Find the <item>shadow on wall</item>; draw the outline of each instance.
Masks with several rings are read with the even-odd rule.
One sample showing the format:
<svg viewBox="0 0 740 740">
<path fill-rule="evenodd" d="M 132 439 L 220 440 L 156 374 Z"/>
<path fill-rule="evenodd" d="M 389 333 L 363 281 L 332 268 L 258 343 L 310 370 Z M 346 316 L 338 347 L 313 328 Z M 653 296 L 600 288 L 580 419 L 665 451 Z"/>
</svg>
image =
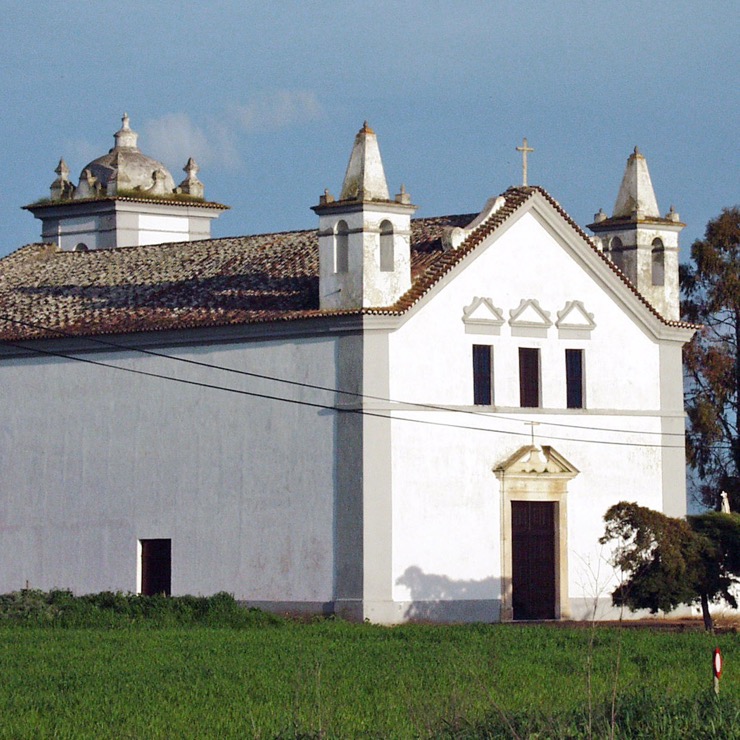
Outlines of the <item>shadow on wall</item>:
<svg viewBox="0 0 740 740">
<path fill-rule="evenodd" d="M 406 620 L 453 621 L 498 621 L 500 617 L 500 579 L 492 577 L 481 580 L 454 580 L 444 575 L 425 573 L 417 566 L 410 566 L 396 581 L 396 585 L 404 586 L 409 589 L 411 602 L 404 615 Z"/>
</svg>

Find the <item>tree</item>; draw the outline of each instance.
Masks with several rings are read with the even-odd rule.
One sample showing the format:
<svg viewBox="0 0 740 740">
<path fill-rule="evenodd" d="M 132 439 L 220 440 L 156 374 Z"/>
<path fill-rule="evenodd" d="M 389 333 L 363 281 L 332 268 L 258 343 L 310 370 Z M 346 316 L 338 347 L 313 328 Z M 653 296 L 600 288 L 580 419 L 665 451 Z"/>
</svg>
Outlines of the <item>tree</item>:
<svg viewBox="0 0 740 740">
<path fill-rule="evenodd" d="M 605 544 L 616 540 L 617 545 L 611 562 L 626 578 L 612 593 L 613 605 L 626 606 L 633 611 L 647 608 L 652 612 L 671 611 L 681 604 L 701 603 L 705 629 L 712 630 L 713 622 L 709 609 L 709 603 L 723 599 L 736 609 L 737 603 L 730 586 L 740 582 L 740 514 L 713 512 L 685 519 L 674 518 L 634 503 L 620 502 L 609 509 L 605 515 L 606 529 L 599 542 Z"/>
<path fill-rule="evenodd" d="M 740 255 L 740 207 L 724 208 L 721 215 L 707 223 L 705 238 L 694 242 L 691 248 L 691 263 L 681 266 L 682 315 L 685 320 L 704 325 L 684 350 L 684 365 L 686 377 L 685 405 L 688 416 L 687 455 L 690 468 L 695 472 L 699 501 L 713 508 L 718 508 L 721 490 L 728 491 L 732 510 L 740 512 L 740 410 L 737 391 L 740 386 Z"/>
</svg>

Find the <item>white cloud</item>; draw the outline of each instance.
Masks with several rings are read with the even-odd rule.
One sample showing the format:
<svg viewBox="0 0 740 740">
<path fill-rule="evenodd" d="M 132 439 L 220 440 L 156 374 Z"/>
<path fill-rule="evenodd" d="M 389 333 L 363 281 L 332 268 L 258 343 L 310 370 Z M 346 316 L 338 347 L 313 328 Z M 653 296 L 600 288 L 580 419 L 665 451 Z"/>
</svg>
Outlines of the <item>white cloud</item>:
<svg viewBox="0 0 740 740">
<path fill-rule="evenodd" d="M 317 120 L 324 116 L 324 111 L 315 93 L 311 91 L 301 90 L 282 90 L 271 93 L 257 96 L 246 104 L 235 106 L 234 111 L 235 118 L 245 131 L 268 131 L 288 127 L 294 124 Z"/>
<path fill-rule="evenodd" d="M 239 150 L 241 139 L 245 133 L 271 131 L 323 118 L 324 112 L 315 93 L 301 90 L 281 90 L 257 96 L 247 103 L 234 105 L 218 116 L 211 116 L 201 124 L 196 124 L 189 114 L 182 112 L 169 113 L 158 118 L 146 120 L 141 126 L 139 144 L 143 152 L 163 162 L 174 172 L 184 165 L 190 155 L 202 166 L 235 169 L 243 165 Z"/>
<path fill-rule="evenodd" d="M 143 123 L 139 144 L 143 152 L 163 161 L 169 166 L 176 168 L 183 167 L 190 155 L 202 165 L 223 164 L 221 149 L 223 145 L 222 137 L 205 130 L 196 125 L 186 113 L 170 113 L 155 119 L 151 119 Z"/>
</svg>

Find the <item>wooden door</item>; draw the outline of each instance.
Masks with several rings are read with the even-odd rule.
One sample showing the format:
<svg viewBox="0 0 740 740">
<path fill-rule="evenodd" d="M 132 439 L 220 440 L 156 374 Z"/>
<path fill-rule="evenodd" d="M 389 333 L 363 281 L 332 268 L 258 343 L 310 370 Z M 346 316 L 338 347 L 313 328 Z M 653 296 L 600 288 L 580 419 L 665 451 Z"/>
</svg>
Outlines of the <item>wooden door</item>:
<svg viewBox="0 0 740 740">
<path fill-rule="evenodd" d="M 513 615 L 515 620 L 555 619 L 556 615 L 555 606 L 556 591 L 555 586 L 556 548 L 555 531 L 556 511 L 554 502 L 538 502 L 512 501 L 512 569 Z"/>
</svg>

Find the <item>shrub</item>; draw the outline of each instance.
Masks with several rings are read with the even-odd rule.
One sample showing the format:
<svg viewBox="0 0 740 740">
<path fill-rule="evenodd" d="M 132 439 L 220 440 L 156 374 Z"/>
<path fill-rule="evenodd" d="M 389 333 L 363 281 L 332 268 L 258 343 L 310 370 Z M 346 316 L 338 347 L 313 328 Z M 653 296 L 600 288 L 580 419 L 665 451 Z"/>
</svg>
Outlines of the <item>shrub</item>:
<svg viewBox="0 0 740 740">
<path fill-rule="evenodd" d="M 0 596 L 0 624 L 63 627 L 125 627 L 133 625 L 158 627 L 199 626 L 238 628 L 283 624 L 282 618 L 256 609 L 241 607 L 231 594 L 223 592 L 207 597 L 190 595 L 175 597 L 160 595 L 149 596 L 109 591 L 75 597 L 70 590 L 53 590 L 48 592 L 27 589 Z"/>
</svg>

